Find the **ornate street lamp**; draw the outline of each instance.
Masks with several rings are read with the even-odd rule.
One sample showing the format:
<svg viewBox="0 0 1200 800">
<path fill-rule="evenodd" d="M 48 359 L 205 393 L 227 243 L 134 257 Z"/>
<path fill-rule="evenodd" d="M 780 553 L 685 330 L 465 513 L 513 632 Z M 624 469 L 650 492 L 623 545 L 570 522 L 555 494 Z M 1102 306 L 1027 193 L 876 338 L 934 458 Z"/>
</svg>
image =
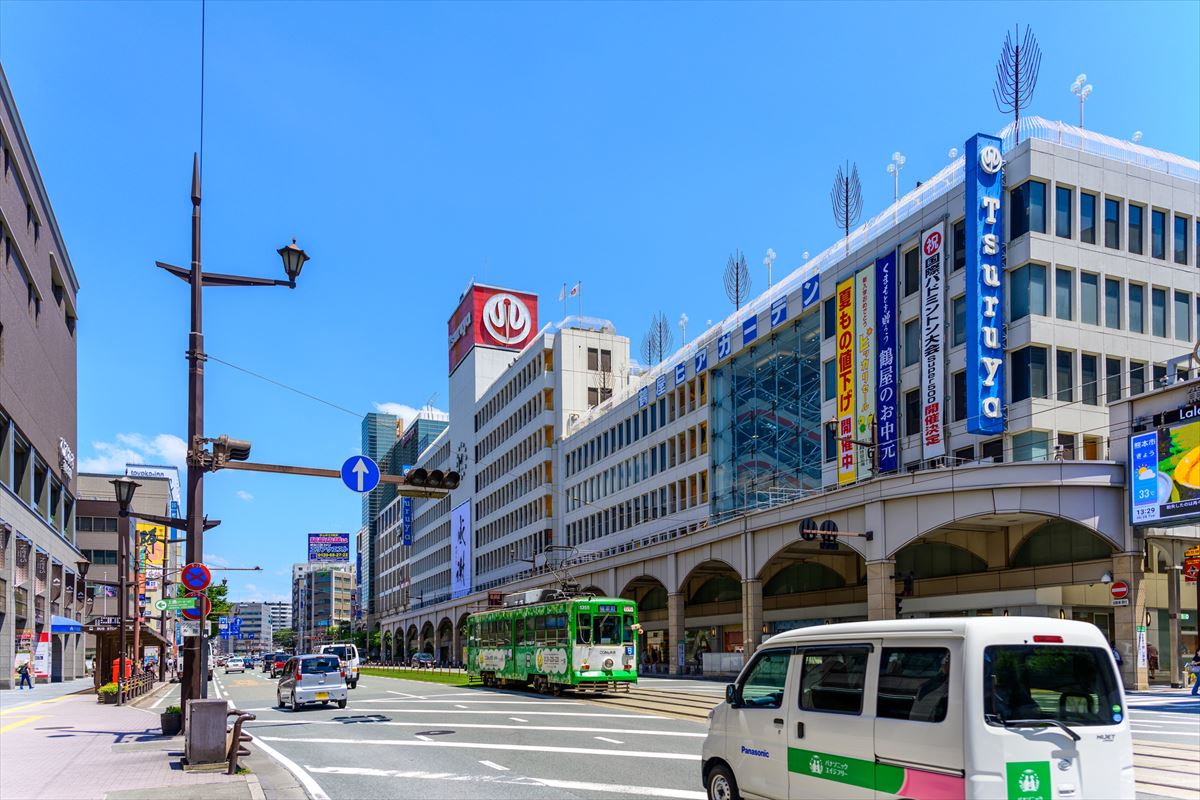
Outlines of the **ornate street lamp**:
<svg viewBox="0 0 1200 800">
<path fill-rule="evenodd" d="M 87 560 L 78 560 L 76 563 L 78 573 L 82 578 L 86 579 L 87 573 L 90 567 L 90 562 Z"/>
<path fill-rule="evenodd" d="M 276 250 L 283 260 L 284 269 L 289 279 L 290 286 L 294 289 L 296 280 L 300 274 L 304 264 L 309 258 L 303 249 L 296 246 L 296 241 L 293 237 L 292 243 Z"/>
<path fill-rule="evenodd" d="M 121 516 L 127 516 L 129 508 L 137 488 L 141 485 L 127 477 L 119 477 L 109 482 L 114 486 L 115 496 L 120 508 Z"/>
</svg>

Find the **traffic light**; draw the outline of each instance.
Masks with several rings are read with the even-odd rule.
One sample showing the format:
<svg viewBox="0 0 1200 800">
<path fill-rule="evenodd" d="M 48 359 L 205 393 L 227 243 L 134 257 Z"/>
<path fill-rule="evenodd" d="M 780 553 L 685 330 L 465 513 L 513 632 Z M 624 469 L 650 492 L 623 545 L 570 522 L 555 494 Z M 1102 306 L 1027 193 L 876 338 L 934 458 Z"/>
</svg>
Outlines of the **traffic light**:
<svg viewBox="0 0 1200 800">
<path fill-rule="evenodd" d="M 234 439 L 224 434 L 212 441 L 213 447 L 213 453 L 214 469 L 219 469 L 230 461 L 248 461 L 251 451 L 251 442 L 247 440 Z"/>
<path fill-rule="evenodd" d="M 411 487 L 451 490 L 457 487 L 460 481 L 460 474 L 454 471 L 428 470 L 419 467 L 404 473 L 404 484 Z"/>
</svg>

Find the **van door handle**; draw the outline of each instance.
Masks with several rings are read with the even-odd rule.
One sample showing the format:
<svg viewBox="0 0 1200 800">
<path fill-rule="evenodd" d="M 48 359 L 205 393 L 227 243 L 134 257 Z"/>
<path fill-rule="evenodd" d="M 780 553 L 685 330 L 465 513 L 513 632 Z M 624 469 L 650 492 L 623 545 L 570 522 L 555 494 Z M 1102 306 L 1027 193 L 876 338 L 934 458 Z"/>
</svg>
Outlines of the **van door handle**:
<svg viewBox="0 0 1200 800">
<path fill-rule="evenodd" d="M 783 726 L 784 724 L 784 719 L 780 718 L 775 718 L 773 721 L 775 725 L 779 726 Z"/>
<path fill-rule="evenodd" d="M 804 738 L 805 734 L 805 727 L 803 722 L 797 722 L 797 738 Z"/>
</svg>

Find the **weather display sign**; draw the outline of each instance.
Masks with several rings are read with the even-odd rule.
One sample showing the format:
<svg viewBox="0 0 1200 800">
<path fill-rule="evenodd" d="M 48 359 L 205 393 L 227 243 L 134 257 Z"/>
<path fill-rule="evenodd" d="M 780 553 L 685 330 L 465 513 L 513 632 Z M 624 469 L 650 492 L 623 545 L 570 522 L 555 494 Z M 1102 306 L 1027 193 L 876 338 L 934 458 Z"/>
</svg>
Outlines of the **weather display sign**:
<svg viewBox="0 0 1200 800">
<path fill-rule="evenodd" d="M 331 563 L 350 562 L 350 537 L 348 533 L 309 533 L 308 538 L 308 562 Z"/>
<path fill-rule="evenodd" d="M 1200 405 L 1193 405 L 1155 415 L 1154 430 L 1131 435 L 1129 462 L 1130 473 L 1131 521 L 1135 524 L 1159 523 L 1180 524 L 1191 521 L 1200 514 Z"/>
</svg>

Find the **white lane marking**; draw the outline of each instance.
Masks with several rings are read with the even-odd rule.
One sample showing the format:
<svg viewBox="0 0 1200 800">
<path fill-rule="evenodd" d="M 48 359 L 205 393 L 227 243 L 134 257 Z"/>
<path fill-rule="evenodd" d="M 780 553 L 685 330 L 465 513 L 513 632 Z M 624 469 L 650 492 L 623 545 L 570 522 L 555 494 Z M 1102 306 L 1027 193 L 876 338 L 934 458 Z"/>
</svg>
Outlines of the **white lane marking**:
<svg viewBox="0 0 1200 800">
<path fill-rule="evenodd" d="M 424 742 L 432 742 L 431 738 L 425 735 L 415 734 L 414 738 Z"/>
<path fill-rule="evenodd" d="M 498 771 L 509 771 L 509 768 L 495 763 L 490 761 L 484 760 L 480 760 L 479 763 L 485 766 L 489 767 Z"/>
<path fill-rule="evenodd" d="M 224 699 L 224 696 L 221 691 L 220 682 L 214 679 L 213 683 L 214 689 L 219 699 Z"/>
<path fill-rule="evenodd" d="M 454 708 L 463 709 L 467 709 L 468 707 L 469 706 L 456 704 Z"/>
<path fill-rule="evenodd" d="M 263 740 L 298 743 L 348 745 L 371 745 L 437 747 L 464 749 L 549 752 L 582 755 L 600 755 L 651 759 L 700 761 L 701 756 L 697 754 L 641 751 L 617 751 L 609 749 L 537 745 L 533 746 L 498 743 L 476 743 L 468 742 L 392 740 L 303 737 L 259 737 Z"/>
<path fill-rule="evenodd" d="M 1180 731 L 1164 731 L 1138 730 L 1134 732 L 1140 735 L 1155 736 L 1184 736 L 1200 738 L 1200 732 Z"/>
<path fill-rule="evenodd" d="M 532 786 L 600 793 L 624 794 L 648 798 L 665 798 L 669 800 L 705 800 L 706 794 L 701 791 L 617 784 L 610 784 L 517 776 L 495 775 L 463 775 L 459 774 L 349 767 L 321 767 L 307 766 L 310 772 L 353 776 L 452 781 L 456 782 Z"/>
<path fill-rule="evenodd" d="M 1197 724 L 1197 720 L 1183 720 L 1179 721 L 1166 719 L 1160 719 L 1156 718 L 1153 722 L 1140 720 L 1136 719 L 1131 722 L 1132 726 L 1145 726 L 1160 727 L 1166 725 L 1170 725 L 1187 726 L 1193 729 Z"/>
<path fill-rule="evenodd" d="M 614 744 L 624 744 L 623 741 L 610 738 L 602 736 L 595 736 L 594 738 L 598 740 Z"/>
<path fill-rule="evenodd" d="M 510 720 L 517 722 L 525 723 L 529 721 L 526 719 L 521 718 L 513 716 L 514 717 L 509 717 Z"/>
<path fill-rule="evenodd" d="M 407 698 L 416 699 L 424 699 L 420 696 L 408 693 L 392 690 L 386 690 L 391 694 L 399 695 Z"/>
<path fill-rule="evenodd" d="M 570 705 L 575 706 L 584 705 L 584 702 L 574 701 L 504 700 L 478 700 L 476 701 L 452 701 L 456 704 L 461 703 L 467 705 L 532 705 L 557 706 Z M 358 701 L 364 703 L 386 703 L 407 702 L 395 698 L 378 698 Z M 448 702 L 438 699 L 420 698 L 407 701 L 414 703 L 444 703 Z"/>
<path fill-rule="evenodd" d="M 254 743 L 268 755 L 273 758 L 292 773 L 301 783 L 312 800 L 330 800 L 329 796 L 316 781 L 313 777 L 296 763 L 262 741 L 262 737 L 252 736 Z"/>
<path fill-rule="evenodd" d="M 421 709 L 407 708 L 372 708 L 362 709 L 374 713 L 385 712 L 403 714 L 477 715 L 506 715 L 511 712 L 496 710 Z M 624 714 L 620 713 L 561 712 L 560 712 L 522 711 L 525 716 L 557 716 L 609 718 L 648 719 L 669 719 L 663 716 L 637 713 Z"/>
<path fill-rule="evenodd" d="M 463 728 L 491 730 L 495 729 L 510 731 L 514 730 L 589 733 L 599 733 L 658 736 L 686 738 L 703 738 L 708 734 L 701 732 L 630 729 L 616 729 L 603 727 L 555 726 L 529 725 L 518 727 L 506 724 L 471 723 L 451 723 L 456 728 Z M 360 719 L 350 723 L 336 720 L 309 719 L 301 721 L 290 721 L 270 719 L 260 719 L 243 723 L 250 726 L 305 725 L 361 725 L 407 727 L 429 727 L 428 721 L 401 721 Z"/>
</svg>

